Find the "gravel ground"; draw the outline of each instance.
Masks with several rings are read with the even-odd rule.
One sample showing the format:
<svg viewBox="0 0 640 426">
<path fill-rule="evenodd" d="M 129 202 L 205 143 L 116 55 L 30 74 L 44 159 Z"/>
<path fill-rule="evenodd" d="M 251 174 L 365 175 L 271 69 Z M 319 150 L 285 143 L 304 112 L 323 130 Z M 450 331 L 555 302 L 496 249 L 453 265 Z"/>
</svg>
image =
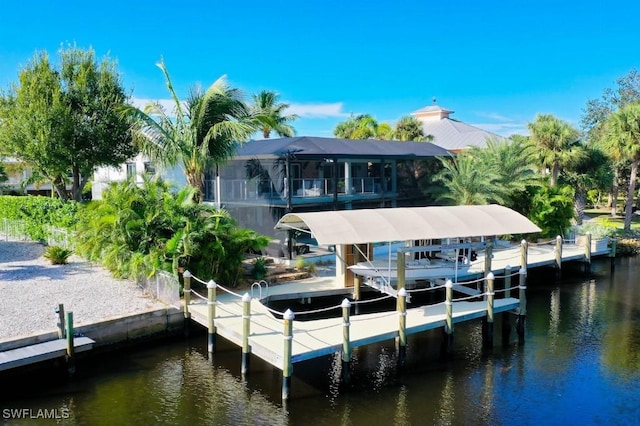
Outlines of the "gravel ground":
<svg viewBox="0 0 640 426">
<path fill-rule="evenodd" d="M 33 335 L 56 330 L 57 315 L 53 309 L 62 302 L 66 311 L 73 311 L 74 324 L 80 325 L 118 316 L 144 311 L 154 308 L 164 308 L 164 304 L 145 295 L 141 289 L 133 282 L 113 278 L 108 271 L 77 256 L 70 256 L 68 265 L 51 265 L 42 255 L 44 248 L 40 243 L 17 241 L 0 241 L 0 341 L 22 336 Z"/>
</svg>

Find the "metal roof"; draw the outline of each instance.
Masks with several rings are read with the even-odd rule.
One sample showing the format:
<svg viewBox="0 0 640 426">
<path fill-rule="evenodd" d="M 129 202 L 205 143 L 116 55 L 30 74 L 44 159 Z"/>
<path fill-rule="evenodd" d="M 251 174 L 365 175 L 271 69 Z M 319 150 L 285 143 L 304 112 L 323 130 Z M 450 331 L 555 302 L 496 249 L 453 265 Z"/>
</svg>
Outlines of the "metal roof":
<svg viewBox="0 0 640 426">
<path fill-rule="evenodd" d="M 434 135 L 433 143 L 438 145 L 448 150 L 459 150 L 475 146 L 486 147 L 486 140 L 492 138 L 500 140 L 504 140 L 505 138 L 490 132 L 450 118 L 442 118 L 441 120 L 429 121 L 423 121 L 423 130 L 425 135 Z"/>
<path fill-rule="evenodd" d="M 522 215 L 506 207 L 495 205 L 484 205 L 480 206 L 443 206 L 408 208 L 367 209 L 301 213 L 290 213 L 283 216 L 274 228 L 279 230 L 296 229 L 309 230 L 320 245 L 341 244 L 353 244 L 396 241 L 406 241 L 420 239 L 435 239 L 520 234 L 540 232 L 538 227 Z"/>
<path fill-rule="evenodd" d="M 357 140 L 317 137 L 303 136 L 299 137 L 253 140 L 240 146 L 236 152 L 234 159 L 248 159 L 258 157 L 282 157 L 288 154 L 316 156 L 338 157 L 383 158 L 414 158 L 444 156 L 452 155 L 449 151 L 435 144 L 426 142 L 383 141 L 379 140 Z"/>
</svg>

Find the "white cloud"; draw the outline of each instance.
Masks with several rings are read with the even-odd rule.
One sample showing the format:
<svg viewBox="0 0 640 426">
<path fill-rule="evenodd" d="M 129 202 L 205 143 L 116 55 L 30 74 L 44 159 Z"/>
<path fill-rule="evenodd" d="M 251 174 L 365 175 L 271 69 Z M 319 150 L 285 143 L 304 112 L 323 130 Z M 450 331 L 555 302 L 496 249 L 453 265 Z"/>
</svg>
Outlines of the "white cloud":
<svg viewBox="0 0 640 426">
<path fill-rule="evenodd" d="M 341 117 L 347 117 L 349 114 L 343 111 L 343 102 L 337 102 L 335 103 L 316 103 L 318 104 L 310 103 L 306 104 L 298 103 L 291 103 L 287 110 L 287 114 L 295 114 L 302 118 L 318 118 Z"/>
<path fill-rule="evenodd" d="M 510 122 L 515 121 L 509 117 L 493 112 L 476 112 L 477 115 L 481 117 L 487 118 L 493 120 L 506 122 Z"/>
</svg>

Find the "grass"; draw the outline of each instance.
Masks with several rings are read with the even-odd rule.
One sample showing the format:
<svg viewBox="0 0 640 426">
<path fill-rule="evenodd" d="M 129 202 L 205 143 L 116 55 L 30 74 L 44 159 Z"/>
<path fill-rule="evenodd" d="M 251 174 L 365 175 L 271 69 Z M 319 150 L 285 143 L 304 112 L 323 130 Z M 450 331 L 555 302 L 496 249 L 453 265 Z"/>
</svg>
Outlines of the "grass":
<svg viewBox="0 0 640 426">
<path fill-rule="evenodd" d="M 604 208 L 600 208 L 598 209 L 589 209 L 585 210 L 585 214 L 590 217 L 598 221 L 605 221 L 608 223 L 616 225 L 618 229 L 622 230 L 624 227 L 624 213 L 619 207 L 618 212 L 618 216 L 611 218 L 610 209 Z M 631 230 L 634 231 L 640 232 L 640 216 L 636 215 L 632 215 Z"/>
</svg>

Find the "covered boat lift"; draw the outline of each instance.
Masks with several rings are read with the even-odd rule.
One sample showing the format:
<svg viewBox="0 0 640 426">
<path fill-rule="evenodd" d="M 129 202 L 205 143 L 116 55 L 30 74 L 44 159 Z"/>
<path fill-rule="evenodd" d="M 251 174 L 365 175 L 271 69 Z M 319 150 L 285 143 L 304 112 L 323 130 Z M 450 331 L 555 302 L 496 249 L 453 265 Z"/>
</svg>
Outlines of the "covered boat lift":
<svg viewBox="0 0 640 426">
<path fill-rule="evenodd" d="M 484 261 L 490 260 L 491 246 L 485 243 L 485 239 L 501 235 L 523 234 L 540 232 L 540 228 L 518 212 L 499 205 L 475 205 L 471 206 L 443 206 L 350 210 L 285 214 L 274 228 L 280 230 L 295 230 L 309 233 L 321 245 L 336 245 L 336 278 L 347 287 L 354 286 L 354 276 L 353 271 L 361 259 L 372 265 L 370 270 L 376 270 L 372 262 L 372 244 L 377 243 L 404 242 L 405 246 L 398 249 L 395 268 L 397 275 L 398 289 L 404 286 L 407 257 L 403 253 L 456 250 L 456 265 L 458 250 L 469 250 L 483 247 L 489 251 Z M 414 247 L 413 242 L 419 240 L 430 241 L 437 240 L 449 242 L 454 239 L 454 244 L 421 245 Z M 480 243 L 468 242 L 470 238 L 481 239 Z M 391 289 L 390 282 L 385 282 L 386 293 Z M 365 277 L 365 272 L 357 273 Z"/>
</svg>

